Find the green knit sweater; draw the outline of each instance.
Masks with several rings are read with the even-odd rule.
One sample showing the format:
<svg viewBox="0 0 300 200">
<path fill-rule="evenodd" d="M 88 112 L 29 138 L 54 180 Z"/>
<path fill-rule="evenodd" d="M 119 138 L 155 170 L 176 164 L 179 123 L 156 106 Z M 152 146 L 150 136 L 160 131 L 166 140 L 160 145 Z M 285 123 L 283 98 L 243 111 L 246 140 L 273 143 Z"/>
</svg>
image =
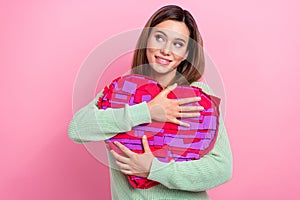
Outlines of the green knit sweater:
<svg viewBox="0 0 300 200">
<path fill-rule="evenodd" d="M 218 136 L 214 148 L 207 154 L 199 160 L 184 162 L 176 162 L 164 163 L 155 158 L 152 163 L 148 179 L 156 181 L 161 184 L 147 189 L 134 189 L 129 183 L 125 175 L 124 175 L 114 167 L 110 169 L 112 200 L 134 200 L 151 199 L 155 200 L 159 199 L 166 200 L 204 200 L 209 199 L 206 190 L 213 188 L 226 182 L 232 177 L 232 156 L 227 134 L 222 116 L 221 116 Z M 126 105 L 125 108 L 100 110 L 97 108 L 96 103 L 99 97 L 103 95 L 101 91 L 92 102 L 75 113 L 69 127 L 69 137 L 77 143 L 82 143 L 92 141 L 104 140 L 112 137 L 121 132 L 126 132 L 132 129 L 132 127 L 145 123 L 151 123 L 151 117 L 146 102 L 131 106 Z M 203 91 L 209 94 L 213 94 L 212 90 L 205 84 L 201 82 L 193 82 L 191 85 L 202 88 Z M 109 163 L 115 167 L 114 159 L 108 151 Z"/>
</svg>

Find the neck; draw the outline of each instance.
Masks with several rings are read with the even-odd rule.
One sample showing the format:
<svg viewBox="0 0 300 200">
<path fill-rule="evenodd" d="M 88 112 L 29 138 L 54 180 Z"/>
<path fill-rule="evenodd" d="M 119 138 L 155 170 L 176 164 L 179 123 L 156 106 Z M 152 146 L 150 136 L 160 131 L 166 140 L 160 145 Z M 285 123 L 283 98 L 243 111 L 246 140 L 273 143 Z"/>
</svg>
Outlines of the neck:
<svg viewBox="0 0 300 200">
<path fill-rule="evenodd" d="M 166 88 L 174 77 L 175 77 L 176 73 L 176 70 L 175 70 L 171 72 L 170 72 L 167 74 L 162 74 L 156 73 L 152 71 L 151 76 L 154 79 L 164 88 Z"/>
</svg>

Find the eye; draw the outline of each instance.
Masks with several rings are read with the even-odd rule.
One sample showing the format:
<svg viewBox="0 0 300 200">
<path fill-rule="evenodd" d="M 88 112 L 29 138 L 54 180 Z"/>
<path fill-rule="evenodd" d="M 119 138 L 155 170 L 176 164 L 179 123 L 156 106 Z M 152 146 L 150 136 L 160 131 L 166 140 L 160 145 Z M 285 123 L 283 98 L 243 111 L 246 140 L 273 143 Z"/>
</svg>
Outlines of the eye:
<svg viewBox="0 0 300 200">
<path fill-rule="evenodd" d="M 157 34 L 156 36 L 155 34 L 155 37 L 157 41 L 161 42 L 165 41 L 164 37 L 161 35 Z"/>
<path fill-rule="evenodd" d="M 174 46 L 178 47 L 178 48 L 183 46 L 185 45 L 181 42 L 174 42 Z"/>
</svg>

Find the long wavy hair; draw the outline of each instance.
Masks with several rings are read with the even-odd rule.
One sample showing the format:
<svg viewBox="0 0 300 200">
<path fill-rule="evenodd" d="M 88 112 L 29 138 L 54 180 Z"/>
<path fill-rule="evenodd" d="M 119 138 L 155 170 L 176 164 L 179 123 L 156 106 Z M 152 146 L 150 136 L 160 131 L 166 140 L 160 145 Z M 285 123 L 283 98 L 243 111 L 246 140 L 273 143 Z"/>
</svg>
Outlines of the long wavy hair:
<svg viewBox="0 0 300 200">
<path fill-rule="evenodd" d="M 148 67 L 149 63 L 147 58 L 146 53 L 147 42 L 153 26 L 154 27 L 160 23 L 167 20 L 173 20 L 185 23 L 188 28 L 190 33 L 189 37 L 188 48 L 188 55 L 186 59 L 181 62 L 177 68 L 177 72 L 175 77 L 169 84 L 177 83 L 179 85 L 188 85 L 193 82 L 199 80 L 203 74 L 205 66 L 204 54 L 203 49 L 203 41 L 199 31 L 195 20 L 188 10 L 184 10 L 180 7 L 176 5 L 169 5 L 162 7 L 158 10 L 150 17 L 145 26 L 138 40 L 134 54 L 131 73 L 145 75 L 150 76 L 150 68 Z"/>
</svg>

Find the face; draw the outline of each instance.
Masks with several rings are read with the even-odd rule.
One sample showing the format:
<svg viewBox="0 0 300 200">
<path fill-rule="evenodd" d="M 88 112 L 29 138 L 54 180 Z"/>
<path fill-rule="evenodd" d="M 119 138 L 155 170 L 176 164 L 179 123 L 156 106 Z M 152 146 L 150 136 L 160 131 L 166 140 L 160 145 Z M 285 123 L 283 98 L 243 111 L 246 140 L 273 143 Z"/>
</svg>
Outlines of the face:
<svg viewBox="0 0 300 200">
<path fill-rule="evenodd" d="M 176 73 L 176 69 L 181 62 L 182 61 L 187 58 L 188 52 L 187 47 L 190 33 L 188 27 L 182 22 L 171 20 L 166 20 L 153 27 L 147 42 L 147 46 L 146 55 L 149 63 L 151 67 L 151 73 L 153 77 L 158 76 L 168 76 L 169 79 L 172 79 Z"/>
</svg>

